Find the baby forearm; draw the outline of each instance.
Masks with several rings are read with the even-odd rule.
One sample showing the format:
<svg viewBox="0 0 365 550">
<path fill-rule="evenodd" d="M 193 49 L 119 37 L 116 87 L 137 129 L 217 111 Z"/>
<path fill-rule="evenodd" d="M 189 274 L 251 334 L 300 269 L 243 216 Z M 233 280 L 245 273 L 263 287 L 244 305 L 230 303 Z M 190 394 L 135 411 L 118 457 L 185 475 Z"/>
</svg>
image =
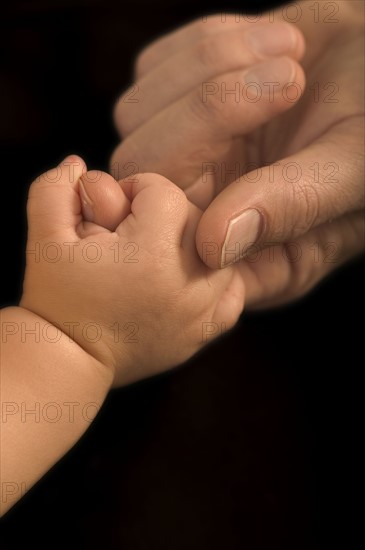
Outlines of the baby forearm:
<svg viewBox="0 0 365 550">
<path fill-rule="evenodd" d="M 87 353 L 67 335 L 40 317 L 25 309 L 13 307 L 1 310 L 1 334 L 0 397 L 1 404 L 0 433 L 0 515 L 4 514 L 46 471 L 70 449 L 87 429 L 103 402 L 112 383 L 113 373 Z"/>
</svg>

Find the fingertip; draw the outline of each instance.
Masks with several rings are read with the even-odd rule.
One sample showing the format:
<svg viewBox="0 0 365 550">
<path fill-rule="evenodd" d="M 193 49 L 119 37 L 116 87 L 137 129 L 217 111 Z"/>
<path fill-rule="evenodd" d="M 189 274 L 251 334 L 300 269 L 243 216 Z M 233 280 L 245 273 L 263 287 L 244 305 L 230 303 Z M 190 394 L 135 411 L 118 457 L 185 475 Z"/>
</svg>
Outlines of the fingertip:
<svg viewBox="0 0 365 550">
<path fill-rule="evenodd" d="M 73 187 L 77 187 L 78 181 L 81 175 L 87 171 L 86 165 L 82 158 L 76 155 L 68 155 L 57 165 L 43 173 L 33 181 L 33 185 L 64 185 Z"/>
<path fill-rule="evenodd" d="M 304 36 L 302 32 L 296 27 L 292 27 L 294 28 L 297 35 L 297 41 L 295 53 L 296 57 L 297 60 L 301 60 L 303 57 L 305 53 L 306 49 L 306 44 Z"/>
<path fill-rule="evenodd" d="M 68 166 L 71 164 L 75 164 L 79 166 L 83 174 L 87 172 L 87 167 L 85 161 L 79 156 L 75 154 L 71 154 L 67 156 L 59 163 L 59 166 Z"/>
<path fill-rule="evenodd" d="M 130 202 L 117 181 L 110 175 L 104 172 L 95 170 L 91 170 L 82 174 L 79 179 L 79 192 L 82 212 L 84 220 L 94 223 L 112 231 L 119 225 L 130 212 Z"/>
<path fill-rule="evenodd" d="M 292 81 L 287 83 L 283 97 L 285 96 L 286 101 L 291 104 L 295 104 L 302 97 L 305 90 L 306 84 L 306 78 L 305 73 L 303 68 L 299 62 L 293 61 L 293 63 L 295 66 L 295 73 Z"/>
<path fill-rule="evenodd" d="M 199 222 L 196 233 L 196 248 L 201 259 L 210 269 L 217 269 L 221 268 L 221 261 L 220 263 L 221 255 L 222 245 L 217 238 L 217 235 L 215 229 L 211 230 L 205 228 L 207 224 L 204 213 Z"/>
<path fill-rule="evenodd" d="M 56 168 L 57 172 L 60 170 L 62 175 L 61 178 L 63 182 L 69 184 L 75 188 L 77 188 L 79 177 L 80 179 L 81 175 L 87 172 L 87 167 L 85 162 L 82 158 L 77 155 L 71 154 L 64 158 Z"/>
<path fill-rule="evenodd" d="M 231 267 L 224 270 L 230 276 L 225 289 L 216 307 L 213 320 L 223 326 L 228 330 L 232 329 L 238 321 L 244 309 L 245 303 L 246 290 L 245 283 L 240 272 L 236 269 Z"/>
<path fill-rule="evenodd" d="M 304 71 L 300 63 L 296 60 L 289 56 L 284 56 L 275 59 L 275 65 L 267 66 L 271 71 L 276 72 L 278 76 L 277 80 L 282 82 L 282 86 L 277 88 L 274 93 L 276 101 L 271 101 L 270 94 L 266 95 L 269 100 L 269 106 L 276 107 L 280 112 L 294 106 L 302 97 L 306 86 L 306 79 Z M 284 62 L 285 64 L 285 74 L 283 70 Z"/>
</svg>

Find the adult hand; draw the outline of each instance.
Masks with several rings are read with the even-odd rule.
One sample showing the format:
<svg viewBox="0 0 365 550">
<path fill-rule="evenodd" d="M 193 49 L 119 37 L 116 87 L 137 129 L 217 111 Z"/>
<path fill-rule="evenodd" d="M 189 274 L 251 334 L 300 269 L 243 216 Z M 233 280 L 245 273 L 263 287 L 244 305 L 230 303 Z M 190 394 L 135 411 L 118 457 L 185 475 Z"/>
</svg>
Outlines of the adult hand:
<svg viewBox="0 0 365 550">
<path fill-rule="evenodd" d="M 218 268 L 239 260 L 239 269 L 245 282 L 247 303 L 252 306 L 267 306 L 285 302 L 301 295 L 336 267 L 363 249 L 364 140 L 363 131 L 364 94 L 363 71 L 363 3 L 354 1 L 328 3 L 336 10 L 331 11 L 322 4 L 298 3 L 296 15 L 288 9 L 279 9 L 254 23 L 244 18 L 217 16 L 198 21 L 161 39 L 143 51 L 136 64 L 136 84 L 123 95 L 116 108 L 117 125 L 124 140 L 114 153 L 112 161 L 113 176 L 124 177 L 134 171 L 154 171 L 165 175 L 184 189 L 190 200 L 206 210 L 198 226 L 196 239 L 198 252 L 208 266 Z M 307 91 L 302 95 L 304 76 L 298 61 L 301 57 L 307 80 Z M 284 20 L 299 18 L 294 26 Z M 305 56 L 303 34 L 307 45 Z"/>
</svg>

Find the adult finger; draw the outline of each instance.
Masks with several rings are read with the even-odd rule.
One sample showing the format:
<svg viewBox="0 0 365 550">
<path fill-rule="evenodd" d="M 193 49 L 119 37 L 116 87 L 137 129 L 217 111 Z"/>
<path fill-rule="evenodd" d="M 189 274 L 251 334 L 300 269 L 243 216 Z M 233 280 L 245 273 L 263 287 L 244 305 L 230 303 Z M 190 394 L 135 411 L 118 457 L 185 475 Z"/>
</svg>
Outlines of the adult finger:
<svg viewBox="0 0 365 550">
<path fill-rule="evenodd" d="M 247 307 L 257 309 L 279 306 L 299 298 L 309 292 L 317 283 L 344 263 L 361 253 L 365 245 L 365 221 L 363 212 L 355 212 L 328 223 L 322 224 L 298 239 L 284 244 L 273 245 L 261 251 L 256 250 L 252 252 L 250 256 L 236 264 L 245 283 L 246 287 Z"/>
<path fill-rule="evenodd" d="M 243 17 L 235 15 L 225 15 L 219 14 L 200 18 L 158 39 L 148 46 L 139 54 L 136 64 L 136 78 L 141 77 L 168 58 L 184 49 L 187 45 L 191 45 L 206 37 L 215 36 L 221 33 L 227 33 L 231 31 L 242 30 L 255 27 L 262 23 L 270 22 L 269 16 L 265 14 L 257 18 Z"/>
<path fill-rule="evenodd" d="M 211 267 L 223 267 L 242 258 L 249 253 L 250 247 L 263 248 L 295 239 L 317 226 L 352 211 L 361 209 L 364 204 L 363 165 L 363 116 L 351 118 L 340 123 L 303 150 L 259 171 L 251 172 L 233 183 L 220 193 L 202 216 L 197 232 L 197 243 L 198 251 L 205 263 Z"/>
<path fill-rule="evenodd" d="M 248 133 L 294 105 L 298 100 L 304 87 L 305 79 L 301 66 L 289 57 L 280 57 L 259 64 L 245 71 L 239 71 L 219 76 L 205 86 L 199 86 L 179 100 L 160 112 L 130 135 L 113 153 L 111 171 L 116 179 L 121 179 L 127 175 L 125 167 L 134 163 L 138 172 L 158 172 L 177 184 L 183 189 L 193 184 L 201 175 L 204 164 L 217 161 L 226 154 L 234 138 Z"/>
<path fill-rule="evenodd" d="M 270 23 L 248 27 L 243 30 L 233 29 L 229 32 L 206 37 L 176 53 L 168 57 L 150 71 L 122 95 L 116 106 L 114 114 L 116 125 L 121 135 L 125 137 L 158 112 L 182 97 L 197 86 L 202 86 L 218 75 L 247 68 L 258 63 L 267 58 L 288 55 L 299 61 L 304 52 L 304 40 L 300 32 L 292 25 L 283 22 L 275 24 Z"/>
</svg>

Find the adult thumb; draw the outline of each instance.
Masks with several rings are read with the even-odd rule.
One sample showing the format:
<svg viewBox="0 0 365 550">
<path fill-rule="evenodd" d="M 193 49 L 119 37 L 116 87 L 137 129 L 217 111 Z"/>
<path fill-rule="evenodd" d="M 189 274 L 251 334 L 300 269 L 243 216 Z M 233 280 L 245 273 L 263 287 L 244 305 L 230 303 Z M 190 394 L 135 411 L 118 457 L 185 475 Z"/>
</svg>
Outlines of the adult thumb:
<svg viewBox="0 0 365 550">
<path fill-rule="evenodd" d="M 211 268 L 221 268 L 257 252 L 262 249 L 281 243 L 292 244 L 294 249 L 300 254 L 296 240 L 313 228 L 361 207 L 363 196 L 363 186 L 359 185 L 361 170 L 355 167 L 353 152 L 356 140 L 348 144 L 337 145 L 341 142 L 341 127 L 336 132 L 331 131 L 332 139 L 324 144 L 320 140 L 297 153 L 273 164 L 248 173 L 225 188 L 214 200 L 202 216 L 196 234 L 197 249 L 203 261 Z"/>
</svg>

